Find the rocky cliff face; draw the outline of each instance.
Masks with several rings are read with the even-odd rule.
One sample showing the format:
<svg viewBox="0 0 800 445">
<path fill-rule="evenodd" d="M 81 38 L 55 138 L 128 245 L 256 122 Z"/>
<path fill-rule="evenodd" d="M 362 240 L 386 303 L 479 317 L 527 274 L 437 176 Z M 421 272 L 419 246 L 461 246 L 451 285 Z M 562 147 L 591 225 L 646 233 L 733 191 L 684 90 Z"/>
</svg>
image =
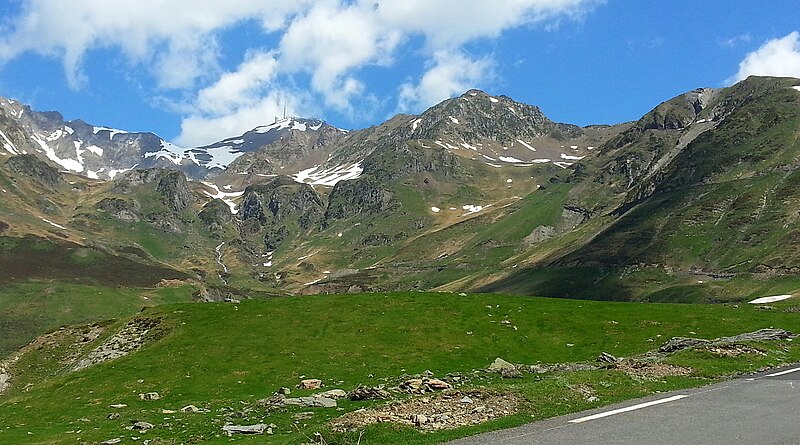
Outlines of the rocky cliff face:
<svg viewBox="0 0 800 445">
<path fill-rule="evenodd" d="M 358 215 L 371 215 L 398 209 L 402 205 L 392 192 L 372 176 L 366 176 L 357 180 L 342 182 L 336 185 L 331 193 L 328 207 L 325 213 L 325 220 L 329 221 L 348 218 Z"/>
<path fill-rule="evenodd" d="M 324 201 L 311 186 L 304 184 L 299 184 L 290 178 L 280 176 L 266 183 L 250 186 L 245 191 L 241 207 L 240 214 L 243 235 L 251 237 L 262 234 L 265 247 L 270 250 L 275 250 L 287 237 L 309 231 L 320 221 L 324 213 L 325 205 Z"/>
<path fill-rule="evenodd" d="M 45 186 L 52 187 L 56 187 L 65 183 L 58 170 L 30 154 L 24 154 L 11 157 L 5 164 L 5 168 L 10 171 L 31 179 Z"/>
</svg>

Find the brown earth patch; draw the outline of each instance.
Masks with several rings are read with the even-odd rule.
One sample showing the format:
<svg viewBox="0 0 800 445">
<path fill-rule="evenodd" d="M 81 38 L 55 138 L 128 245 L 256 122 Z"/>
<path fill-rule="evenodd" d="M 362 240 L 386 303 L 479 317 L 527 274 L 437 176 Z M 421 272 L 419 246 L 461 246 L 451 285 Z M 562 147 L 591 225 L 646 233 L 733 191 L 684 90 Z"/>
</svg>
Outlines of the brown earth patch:
<svg viewBox="0 0 800 445">
<path fill-rule="evenodd" d="M 617 364 L 616 369 L 626 373 L 631 376 L 640 378 L 653 379 L 661 378 L 669 376 L 686 376 L 692 373 L 691 369 L 675 365 L 653 362 L 624 361 Z"/>
<path fill-rule="evenodd" d="M 432 395 L 414 397 L 410 399 L 391 402 L 378 408 L 364 409 L 349 413 L 332 421 L 333 429 L 338 432 L 352 431 L 372 424 L 389 422 L 414 427 L 424 431 L 434 431 L 478 424 L 517 413 L 525 400 L 518 395 L 494 393 L 481 390 L 467 391 L 452 390 Z"/>
</svg>

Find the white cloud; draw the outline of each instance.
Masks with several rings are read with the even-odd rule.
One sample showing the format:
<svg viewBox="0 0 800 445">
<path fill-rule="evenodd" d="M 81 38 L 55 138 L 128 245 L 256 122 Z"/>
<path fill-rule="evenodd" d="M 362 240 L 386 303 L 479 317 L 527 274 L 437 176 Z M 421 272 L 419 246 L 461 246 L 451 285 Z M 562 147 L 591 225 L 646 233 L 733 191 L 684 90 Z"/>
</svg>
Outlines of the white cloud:
<svg viewBox="0 0 800 445">
<path fill-rule="evenodd" d="M 172 109 L 184 109 L 182 131 L 176 142 L 194 145 L 228 137 L 271 120 L 288 98 L 295 112 L 334 110 L 350 116 L 362 115 L 357 110 L 388 101 L 377 99 L 364 79 L 362 70 L 367 67 L 394 67 L 397 53 L 408 50 L 424 60 L 425 72 L 410 75 L 417 80 L 401 85 L 397 99 L 400 110 L 415 111 L 473 86 L 480 86 L 492 77 L 493 63 L 487 56 L 465 57 L 462 46 L 480 39 L 493 39 L 512 28 L 579 18 L 604 0 L 464 0 L 457 3 L 441 0 L 191 0 L 22 0 L 20 15 L 6 19 L 11 26 L 0 35 L 0 64 L 29 51 L 62 60 L 69 84 L 76 89 L 89 82 L 82 67 L 92 61 L 93 49 L 117 50 L 133 69 L 145 68 L 162 91 L 177 90 L 187 99 Z M 219 36 L 244 22 L 260 24 L 263 36 L 244 54 L 230 54 Z M 223 59 L 243 57 L 241 65 L 228 73 L 219 65 Z M 265 40 L 279 41 L 274 47 L 263 47 Z M 410 47 L 421 40 L 421 47 Z"/>
<path fill-rule="evenodd" d="M 180 134 L 176 139 L 177 144 L 185 146 L 197 146 L 211 143 L 229 136 L 241 134 L 260 125 L 271 122 L 277 116 L 282 116 L 284 105 L 290 114 L 305 114 L 314 110 L 309 101 L 303 94 L 283 88 L 275 82 L 279 71 L 279 63 L 273 51 L 269 52 L 250 52 L 236 70 L 222 74 L 215 83 L 199 91 L 193 102 L 183 108 L 189 111 L 182 121 Z"/>
<path fill-rule="evenodd" d="M 191 87 L 193 81 L 216 66 L 217 49 L 213 34 L 244 20 L 259 20 L 268 32 L 277 30 L 289 16 L 306 8 L 310 0 L 288 2 L 280 0 L 228 0 L 221 2 L 214 0 L 140 0 L 134 1 L 118 0 L 28 0 L 23 2 L 20 15 L 11 22 L 11 29 L 0 40 L 0 62 L 9 60 L 25 52 L 35 52 L 43 55 L 60 57 L 63 61 L 68 81 L 73 88 L 79 88 L 86 79 L 82 73 L 82 60 L 88 51 L 103 48 L 117 48 L 134 64 L 152 65 L 161 86 L 167 88 Z"/>
<path fill-rule="evenodd" d="M 435 51 L 448 48 L 454 48 L 476 39 L 497 37 L 505 30 L 520 26 L 533 24 L 561 17 L 578 18 L 604 1 L 600 0 L 461 0 L 456 4 L 448 0 L 383 0 L 376 8 L 377 13 L 386 23 L 390 23 L 408 33 L 421 34 L 427 39 L 429 48 Z"/>
<path fill-rule="evenodd" d="M 348 110 L 352 97 L 362 94 L 365 88 L 363 84 L 350 73 L 366 65 L 386 65 L 391 63 L 391 56 L 402 39 L 402 34 L 379 20 L 371 5 L 355 4 L 344 6 L 329 2 L 322 2 L 303 16 L 295 19 L 289 26 L 280 43 L 281 61 L 287 71 L 302 71 L 311 73 L 311 87 L 317 92 L 322 94 L 328 106 L 342 110 Z"/>
<path fill-rule="evenodd" d="M 435 54 L 427 70 L 421 78 L 418 83 L 404 83 L 399 90 L 399 104 L 398 111 L 405 112 L 414 112 L 431 106 L 454 95 L 462 93 L 468 89 L 490 81 L 494 75 L 492 71 L 494 64 L 490 58 L 478 59 L 472 59 L 463 54 L 442 51 Z"/>
<path fill-rule="evenodd" d="M 738 73 L 727 81 L 731 84 L 744 79 L 751 75 L 770 76 L 800 77 L 800 32 L 794 31 L 784 37 L 768 41 L 758 49 L 750 53 L 740 62 Z"/>
<path fill-rule="evenodd" d="M 227 113 L 219 114 L 192 114 L 182 119 L 180 135 L 176 138 L 175 143 L 184 147 L 193 147 L 206 145 L 223 139 L 230 136 L 241 134 L 258 126 L 270 123 L 277 117 L 282 116 L 284 104 L 289 114 L 297 114 L 297 110 L 305 109 L 312 109 L 302 95 L 294 92 L 277 90 L 272 90 L 264 95 L 239 106 Z"/>
</svg>

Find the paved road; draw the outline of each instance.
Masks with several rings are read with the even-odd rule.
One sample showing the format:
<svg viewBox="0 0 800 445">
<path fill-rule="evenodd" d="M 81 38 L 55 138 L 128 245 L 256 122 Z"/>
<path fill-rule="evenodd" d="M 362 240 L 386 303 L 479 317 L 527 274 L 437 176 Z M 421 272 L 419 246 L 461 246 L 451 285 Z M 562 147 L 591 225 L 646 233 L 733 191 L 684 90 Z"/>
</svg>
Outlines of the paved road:
<svg viewBox="0 0 800 445">
<path fill-rule="evenodd" d="M 564 444 L 621 445 L 756 445 L 800 445 L 800 364 L 763 374 L 695 389 L 662 394 L 617 405 L 547 420 L 509 429 L 453 441 L 448 445 L 560 445 Z"/>
</svg>

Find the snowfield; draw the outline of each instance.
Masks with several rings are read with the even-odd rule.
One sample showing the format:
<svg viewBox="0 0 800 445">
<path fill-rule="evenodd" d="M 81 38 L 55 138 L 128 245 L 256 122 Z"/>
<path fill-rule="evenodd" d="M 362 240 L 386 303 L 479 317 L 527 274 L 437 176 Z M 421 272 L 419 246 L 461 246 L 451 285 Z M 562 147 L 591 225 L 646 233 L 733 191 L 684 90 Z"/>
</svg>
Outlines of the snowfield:
<svg viewBox="0 0 800 445">
<path fill-rule="evenodd" d="M 752 304 L 760 304 L 771 303 L 786 300 L 792 297 L 792 295 L 778 295 L 776 296 L 772 296 L 764 297 L 753 300 L 748 303 Z"/>
</svg>

